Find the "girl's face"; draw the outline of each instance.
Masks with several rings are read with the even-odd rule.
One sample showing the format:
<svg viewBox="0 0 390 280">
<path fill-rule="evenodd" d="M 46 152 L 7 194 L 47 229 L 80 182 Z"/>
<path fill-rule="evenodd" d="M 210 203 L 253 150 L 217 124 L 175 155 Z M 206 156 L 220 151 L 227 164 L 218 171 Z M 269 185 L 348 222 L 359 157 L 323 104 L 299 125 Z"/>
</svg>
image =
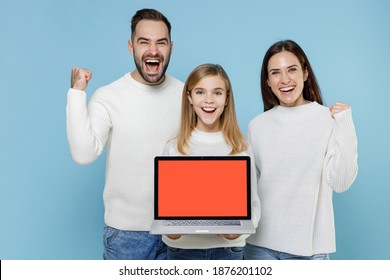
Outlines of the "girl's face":
<svg viewBox="0 0 390 280">
<path fill-rule="evenodd" d="M 283 51 L 276 54 L 271 57 L 268 63 L 268 78 L 267 82 L 272 91 L 279 100 L 281 106 L 288 107 L 298 106 L 306 103 L 303 97 L 302 93 L 304 86 L 304 81 L 306 81 L 308 76 L 307 69 L 303 70 L 298 58 L 292 53 L 287 51 Z"/>
<path fill-rule="evenodd" d="M 201 79 L 195 86 L 187 96 L 189 100 L 190 104 L 192 104 L 195 112 L 198 118 L 196 128 L 202 131 L 207 132 L 215 132 L 220 131 L 220 117 L 222 114 L 227 103 L 227 92 L 225 83 L 223 79 L 219 76 L 211 76 Z"/>
</svg>

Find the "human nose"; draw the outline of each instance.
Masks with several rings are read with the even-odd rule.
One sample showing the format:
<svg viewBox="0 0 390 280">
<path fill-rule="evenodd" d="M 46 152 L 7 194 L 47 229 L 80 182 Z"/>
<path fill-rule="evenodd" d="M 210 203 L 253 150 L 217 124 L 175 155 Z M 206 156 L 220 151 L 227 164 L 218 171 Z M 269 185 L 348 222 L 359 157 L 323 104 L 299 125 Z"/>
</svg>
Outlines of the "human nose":
<svg viewBox="0 0 390 280">
<path fill-rule="evenodd" d="M 151 43 L 149 46 L 149 52 L 153 54 L 157 54 L 158 52 L 158 47 L 156 43 Z"/>
<path fill-rule="evenodd" d="M 281 79 L 282 83 L 286 84 L 290 81 L 290 77 L 288 73 L 284 72 L 282 72 Z"/>
<path fill-rule="evenodd" d="M 205 96 L 205 100 L 203 100 L 207 103 L 213 103 L 214 101 L 213 94 L 211 93 L 206 93 Z"/>
</svg>

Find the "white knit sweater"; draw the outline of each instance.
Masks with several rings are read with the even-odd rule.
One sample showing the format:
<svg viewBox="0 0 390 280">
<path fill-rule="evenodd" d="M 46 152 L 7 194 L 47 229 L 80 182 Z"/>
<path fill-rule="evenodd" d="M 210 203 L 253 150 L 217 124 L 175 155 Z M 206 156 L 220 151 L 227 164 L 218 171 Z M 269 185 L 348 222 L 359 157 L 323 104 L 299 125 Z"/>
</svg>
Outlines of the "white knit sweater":
<svg viewBox="0 0 390 280">
<path fill-rule="evenodd" d="M 346 191 L 354 181 L 357 174 L 357 140 L 353 123 L 351 109 L 338 113 L 333 120 L 328 108 L 313 102 L 297 107 L 287 107 L 277 106 L 253 119 L 250 123 L 248 129 L 248 138 L 252 146 L 260 178 L 258 182 L 258 189 L 262 207 L 262 217 L 256 234 L 250 237 L 247 242 L 256 245 L 287 253 L 307 256 L 319 253 L 330 253 L 335 251 L 335 234 L 332 195 L 332 191 L 341 192 Z"/>
<path fill-rule="evenodd" d="M 78 164 L 88 164 L 94 161 L 102 152 L 103 148 L 107 143 L 106 180 L 104 189 L 105 223 L 112 227 L 123 230 L 139 230 L 148 231 L 153 219 L 153 158 L 162 152 L 165 142 L 177 135 L 179 124 L 183 83 L 167 74 L 164 83 L 157 86 L 149 86 L 135 81 L 128 72 L 121 78 L 106 86 L 99 88 L 91 98 L 87 108 L 85 92 L 72 89 L 68 91 L 67 112 L 67 135 L 72 157 Z"/>
<path fill-rule="evenodd" d="M 183 235 L 179 238 L 174 240 L 167 237 L 168 236 L 163 236 L 163 240 L 168 246 L 177 248 L 188 249 L 201 249 L 225 247 L 241 247 L 245 245 L 245 239 L 250 235 L 242 235 L 236 239 L 231 240 L 213 235 Z M 221 156 L 228 155 L 231 151 L 231 147 L 226 142 L 223 136 L 222 132 L 208 133 L 196 129 L 192 132 L 189 144 L 190 155 L 210 155 Z M 252 188 L 251 193 L 251 202 L 252 208 L 251 212 L 253 225 L 257 227 L 260 217 L 260 203 L 256 188 L 257 184 L 255 164 L 251 158 L 251 184 Z M 181 156 L 177 149 L 177 138 L 168 142 L 164 148 L 163 154 L 173 156 Z M 247 153 L 243 152 L 235 155 L 250 155 L 250 148 Z"/>
</svg>

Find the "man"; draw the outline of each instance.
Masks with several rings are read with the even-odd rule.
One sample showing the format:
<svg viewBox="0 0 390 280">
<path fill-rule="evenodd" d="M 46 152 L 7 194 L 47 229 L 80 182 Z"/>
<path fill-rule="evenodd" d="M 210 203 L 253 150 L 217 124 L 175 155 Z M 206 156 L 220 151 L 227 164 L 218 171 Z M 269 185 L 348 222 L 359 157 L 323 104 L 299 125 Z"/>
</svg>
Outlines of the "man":
<svg viewBox="0 0 390 280">
<path fill-rule="evenodd" d="M 108 85 L 98 89 L 91 98 L 87 107 L 85 90 L 92 75 L 90 71 L 78 67 L 72 70 L 71 88 L 68 93 L 67 114 L 67 135 L 72 157 L 78 164 L 90 164 L 102 153 L 103 147 L 107 144 L 106 182 L 103 195 L 105 208 L 104 251 L 104 259 L 166 259 L 166 248 L 159 236 L 150 235 L 148 231 L 153 218 L 153 157 L 161 153 L 165 142 L 176 136 L 179 126 L 182 82 L 165 73 L 168 66 L 172 48 L 172 44 L 170 32 L 171 28 L 169 21 L 160 12 L 150 9 L 144 9 L 136 12 L 132 19 L 131 26 L 132 36 L 128 43 L 129 50 L 134 58 L 136 69 Z"/>
</svg>

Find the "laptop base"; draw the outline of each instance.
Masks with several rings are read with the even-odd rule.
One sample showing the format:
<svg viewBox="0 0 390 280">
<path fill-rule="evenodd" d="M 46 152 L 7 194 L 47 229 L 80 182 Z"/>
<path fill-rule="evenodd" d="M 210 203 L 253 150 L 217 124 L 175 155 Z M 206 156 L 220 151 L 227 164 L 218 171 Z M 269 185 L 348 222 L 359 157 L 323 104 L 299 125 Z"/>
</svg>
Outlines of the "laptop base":
<svg viewBox="0 0 390 280">
<path fill-rule="evenodd" d="M 251 220 L 240 220 L 241 224 L 240 226 L 231 225 L 215 226 L 191 226 L 186 225 L 182 226 L 178 226 L 174 225 L 170 226 L 165 225 L 167 220 L 154 220 L 150 229 L 149 233 L 158 235 L 163 234 L 255 234 L 255 229 Z"/>
</svg>

